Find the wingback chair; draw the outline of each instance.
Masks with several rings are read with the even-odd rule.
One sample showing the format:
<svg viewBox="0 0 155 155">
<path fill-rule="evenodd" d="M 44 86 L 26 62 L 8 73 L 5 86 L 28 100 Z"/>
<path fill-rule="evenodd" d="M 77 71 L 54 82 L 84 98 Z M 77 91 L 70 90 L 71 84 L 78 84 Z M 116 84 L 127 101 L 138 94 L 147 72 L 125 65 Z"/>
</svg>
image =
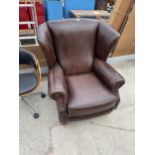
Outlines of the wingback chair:
<svg viewBox="0 0 155 155">
<path fill-rule="evenodd" d="M 118 90 L 125 82 L 124 78 L 108 64 L 107 65 L 106 61 L 109 55 L 113 49 L 119 37 L 119 33 L 115 31 L 112 27 L 105 23 L 97 20 L 83 19 L 67 19 L 65 20 L 51 21 L 44 23 L 40 25 L 37 31 L 37 35 L 39 43 L 45 54 L 49 68 L 48 83 L 48 88 L 49 96 L 56 101 L 59 115 L 59 119 L 62 124 L 66 123 L 67 118 L 72 118 L 84 116 L 88 116 L 95 115 L 101 113 L 110 111 L 114 109 L 118 106 L 120 99 Z"/>
</svg>

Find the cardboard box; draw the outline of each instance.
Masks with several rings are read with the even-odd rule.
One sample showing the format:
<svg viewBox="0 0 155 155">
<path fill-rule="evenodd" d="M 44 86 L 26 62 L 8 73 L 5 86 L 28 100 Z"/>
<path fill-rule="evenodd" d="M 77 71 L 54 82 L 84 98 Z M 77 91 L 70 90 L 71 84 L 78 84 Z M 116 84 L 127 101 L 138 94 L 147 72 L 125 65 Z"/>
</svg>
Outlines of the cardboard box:
<svg viewBox="0 0 155 155">
<path fill-rule="evenodd" d="M 113 56 L 117 56 L 124 55 L 134 54 L 135 42 L 135 8 L 134 6 L 130 14 L 129 15 L 127 22 L 123 30 L 119 40 L 115 49 L 113 53 Z"/>
<path fill-rule="evenodd" d="M 131 5 L 133 2 L 133 0 L 116 0 L 116 1 L 111 17 L 108 22 L 116 31 L 120 32 L 121 27 L 124 20 L 128 14 L 129 9 Z"/>
</svg>

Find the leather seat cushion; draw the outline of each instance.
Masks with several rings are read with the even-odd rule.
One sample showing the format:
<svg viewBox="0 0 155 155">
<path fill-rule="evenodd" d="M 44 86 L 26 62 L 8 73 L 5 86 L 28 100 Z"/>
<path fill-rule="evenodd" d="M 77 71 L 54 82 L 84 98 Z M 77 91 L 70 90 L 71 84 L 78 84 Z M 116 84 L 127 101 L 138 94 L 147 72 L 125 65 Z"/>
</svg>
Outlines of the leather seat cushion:
<svg viewBox="0 0 155 155">
<path fill-rule="evenodd" d="M 70 95 L 68 105 L 68 110 L 69 116 L 76 116 L 92 114 L 98 112 L 99 112 L 110 109 L 111 108 L 115 105 L 117 97 L 98 79 L 96 75 L 92 72 L 93 73 L 81 74 L 83 75 L 69 76 L 67 77 L 68 87 L 69 91 L 68 89 Z"/>
<path fill-rule="evenodd" d="M 21 95 L 29 92 L 35 89 L 36 88 L 38 83 L 36 75 L 33 73 L 28 73 L 26 74 L 20 74 L 19 77 L 19 94 Z"/>
</svg>

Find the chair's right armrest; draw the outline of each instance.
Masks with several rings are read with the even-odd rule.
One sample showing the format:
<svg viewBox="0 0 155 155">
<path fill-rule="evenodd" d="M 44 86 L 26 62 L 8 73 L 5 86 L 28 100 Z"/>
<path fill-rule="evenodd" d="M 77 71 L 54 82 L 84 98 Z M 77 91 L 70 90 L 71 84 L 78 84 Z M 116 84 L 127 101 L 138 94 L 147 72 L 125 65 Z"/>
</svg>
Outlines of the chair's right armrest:
<svg viewBox="0 0 155 155">
<path fill-rule="evenodd" d="M 52 67 L 53 68 L 49 71 L 48 84 L 48 89 L 49 95 L 52 99 L 56 100 L 57 104 L 59 104 L 59 106 L 57 106 L 61 109 L 58 109 L 62 112 L 66 111 L 66 105 L 68 97 L 67 87 L 66 82 L 63 71 L 60 65 L 56 64 L 56 65 Z"/>
<path fill-rule="evenodd" d="M 94 63 L 94 70 L 97 75 L 106 86 L 110 89 L 115 92 L 117 92 L 120 87 L 125 83 L 125 79 L 113 68 L 110 65 L 103 61 L 98 58 L 95 58 Z"/>
</svg>

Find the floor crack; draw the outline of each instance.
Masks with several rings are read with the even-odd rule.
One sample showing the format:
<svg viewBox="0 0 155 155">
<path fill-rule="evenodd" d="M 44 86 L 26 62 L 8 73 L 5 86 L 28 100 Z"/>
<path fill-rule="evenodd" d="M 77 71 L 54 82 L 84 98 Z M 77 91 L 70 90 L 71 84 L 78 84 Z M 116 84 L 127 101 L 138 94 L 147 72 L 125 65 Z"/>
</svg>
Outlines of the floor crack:
<svg viewBox="0 0 155 155">
<path fill-rule="evenodd" d="M 114 129 L 119 130 L 131 132 L 135 132 L 135 130 L 133 129 L 128 129 L 117 127 L 106 125 L 97 123 L 91 122 L 91 124 L 98 125 L 98 126 L 102 126 Z"/>
<path fill-rule="evenodd" d="M 128 105 L 124 107 L 120 107 L 119 109 L 119 106 L 117 110 L 121 110 L 129 107 L 135 106 L 135 104 L 132 104 Z"/>
<path fill-rule="evenodd" d="M 46 155 L 52 155 L 53 153 L 53 142 L 52 129 L 55 127 L 51 127 L 49 128 L 50 134 L 50 144 L 47 151 Z"/>
</svg>

